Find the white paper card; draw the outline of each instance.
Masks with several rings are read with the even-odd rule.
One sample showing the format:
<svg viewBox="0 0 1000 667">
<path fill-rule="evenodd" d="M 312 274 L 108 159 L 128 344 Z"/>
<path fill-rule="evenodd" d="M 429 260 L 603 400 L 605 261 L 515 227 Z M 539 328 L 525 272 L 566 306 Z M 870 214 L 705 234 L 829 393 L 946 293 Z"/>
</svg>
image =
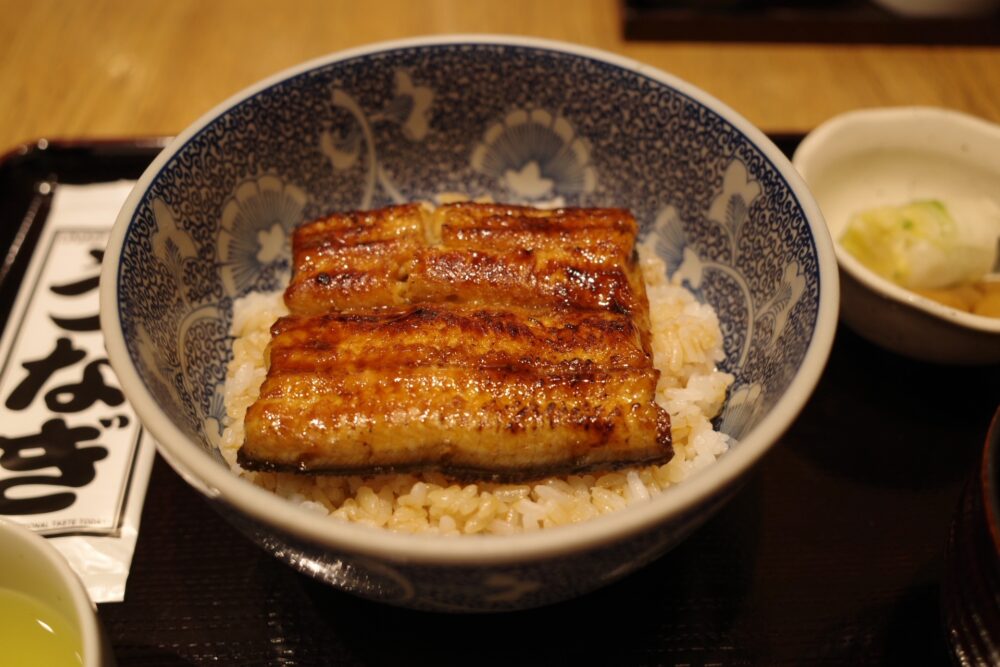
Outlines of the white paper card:
<svg viewBox="0 0 1000 667">
<path fill-rule="evenodd" d="M 133 185 L 130 181 L 82 186 L 57 185 L 49 214 L 0 341 L 0 514 L 51 538 L 81 575 L 95 602 L 122 600 L 155 447 L 124 397 L 108 362 L 98 319 L 100 266 L 111 225 Z"/>
</svg>

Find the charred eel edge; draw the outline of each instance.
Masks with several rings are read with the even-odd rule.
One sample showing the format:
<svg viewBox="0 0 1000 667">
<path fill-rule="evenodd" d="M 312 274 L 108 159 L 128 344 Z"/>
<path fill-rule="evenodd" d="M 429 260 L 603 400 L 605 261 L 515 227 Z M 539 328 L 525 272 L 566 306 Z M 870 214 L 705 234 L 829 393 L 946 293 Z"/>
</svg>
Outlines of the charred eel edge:
<svg viewBox="0 0 1000 667">
<path fill-rule="evenodd" d="M 378 465 L 351 467 L 311 467 L 304 465 L 281 464 L 249 458 L 241 446 L 237 460 L 238 464 L 246 470 L 258 472 L 284 472 L 288 473 L 372 476 L 386 474 L 401 474 L 435 472 L 445 475 L 457 481 L 468 482 L 524 483 L 557 475 L 577 475 L 600 472 L 610 472 L 642 465 L 665 464 L 673 458 L 674 452 L 671 441 L 662 445 L 662 451 L 652 455 L 625 461 L 609 462 L 577 463 L 570 461 L 552 465 L 509 468 L 496 467 L 484 468 L 451 465 L 434 460 L 397 465 Z"/>
</svg>

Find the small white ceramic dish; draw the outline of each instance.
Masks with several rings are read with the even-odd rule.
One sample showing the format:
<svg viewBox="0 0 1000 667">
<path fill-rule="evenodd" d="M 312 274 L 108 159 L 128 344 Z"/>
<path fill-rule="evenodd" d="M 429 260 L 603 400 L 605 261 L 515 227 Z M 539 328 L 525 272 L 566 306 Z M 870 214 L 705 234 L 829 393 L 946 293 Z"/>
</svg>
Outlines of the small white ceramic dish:
<svg viewBox="0 0 1000 667">
<path fill-rule="evenodd" d="M 971 315 L 927 299 L 895 284 L 865 267 L 839 243 L 851 215 L 878 206 L 899 205 L 918 199 L 954 200 L 987 197 L 1000 198 L 1000 126 L 954 111 L 918 106 L 854 111 L 831 118 L 805 137 L 794 156 L 793 163 L 810 187 L 830 229 L 841 270 L 842 318 L 852 329 L 878 345 L 913 358 L 940 363 L 971 364 L 1000 362 L 1000 319 Z"/>
<path fill-rule="evenodd" d="M 876 3 L 897 14 L 904 16 L 924 18 L 981 16 L 995 11 L 1000 4 L 997 0 L 875 0 Z"/>
<path fill-rule="evenodd" d="M 79 635 L 79 664 L 85 667 L 106 667 L 114 664 L 113 656 L 96 614 L 96 610 L 82 583 L 61 554 L 43 538 L 16 523 L 0 519 L 0 587 L 39 602 L 57 612 Z M 1 662 L 11 657 L 9 648 L 0 650 Z"/>
</svg>

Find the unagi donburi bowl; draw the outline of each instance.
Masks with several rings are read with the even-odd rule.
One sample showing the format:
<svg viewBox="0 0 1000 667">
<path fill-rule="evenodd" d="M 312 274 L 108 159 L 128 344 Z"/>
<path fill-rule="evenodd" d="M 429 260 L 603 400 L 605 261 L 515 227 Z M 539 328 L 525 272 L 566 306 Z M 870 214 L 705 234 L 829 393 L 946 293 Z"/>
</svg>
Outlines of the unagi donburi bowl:
<svg viewBox="0 0 1000 667">
<path fill-rule="evenodd" d="M 419 609 L 492 612 L 537 606 L 568 598 L 607 584 L 665 553 L 717 510 L 790 424 L 815 386 L 829 353 L 837 316 L 837 268 L 826 228 L 813 201 L 789 163 L 762 133 L 715 99 L 670 75 L 607 53 L 553 42 L 505 37 L 463 36 L 389 43 L 332 55 L 276 75 L 224 102 L 178 136 L 145 172 L 119 215 L 107 250 L 102 278 L 102 323 L 112 364 L 137 412 L 173 468 L 260 546 L 304 573 L 364 597 Z M 719 461 L 647 502 L 585 522 L 518 535 L 449 537 L 403 534 L 321 517 L 233 475 L 217 451 L 234 299 L 253 291 L 279 289 L 289 261 L 281 249 L 293 224 L 336 210 L 364 209 L 410 200 L 428 200 L 448 191 L 518 203 L 629 207 L 671 272 L 718 313 L 724 336 L 724 369 L 736 377 L 717 424 L 737 442 Z M 264 201 L 272 217 L 253 217 Z"/>
</svg>

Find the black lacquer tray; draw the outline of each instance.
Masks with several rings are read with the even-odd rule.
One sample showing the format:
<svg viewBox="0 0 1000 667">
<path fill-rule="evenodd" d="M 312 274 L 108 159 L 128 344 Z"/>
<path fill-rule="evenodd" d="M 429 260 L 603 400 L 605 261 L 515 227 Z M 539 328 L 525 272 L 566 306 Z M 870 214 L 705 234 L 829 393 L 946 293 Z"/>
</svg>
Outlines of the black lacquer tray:
<svg viewBox="0 0 1000 667">
<path fill-rule="evenodd" d="M 541 609 L 503 615 L 452 616 L 407 611 L 364 601 L 327 587 L 279 563 L 231 528 L 159 458 L 154 466 L 125 602 L 98 607 L 120 665 L 252 665 L 567 664 L 572 660 L 588 665 L 939 664 L 952 660 L 940 594 L 951 522 L 965 484 L 976 474 L 987 428 L 1000 400 L 1000 366 L 969 368 L 935 366 L 911 361 L 878 349 L 841 327 L 824 375 L 802 414 L 732 502 L 687 541 L 650 566 L 616 584 L 576 600 Z M 117 142 L 42 142 L 13 150 L 0 163 L 0 256 L 6 256 L 0 281 L 0 325 L 5 317 L 47 210 L 51 190 L 61 184 L 137 177 L 163 144 L 161 139 Z M 790 154 L 800 137 L 775 136 L 777 144 Z"/>
<path fill-rule="evenodd" d="M 901 44 L 975 46 L 1000 44 L 1000 13 L 996 10 L 977 15 L 937 16 L 901 15 L 879 6 L 872 0 L 620 0 L 622 29 L 625 39 L 682 41 L 858 44 Z"/>
</svg>

